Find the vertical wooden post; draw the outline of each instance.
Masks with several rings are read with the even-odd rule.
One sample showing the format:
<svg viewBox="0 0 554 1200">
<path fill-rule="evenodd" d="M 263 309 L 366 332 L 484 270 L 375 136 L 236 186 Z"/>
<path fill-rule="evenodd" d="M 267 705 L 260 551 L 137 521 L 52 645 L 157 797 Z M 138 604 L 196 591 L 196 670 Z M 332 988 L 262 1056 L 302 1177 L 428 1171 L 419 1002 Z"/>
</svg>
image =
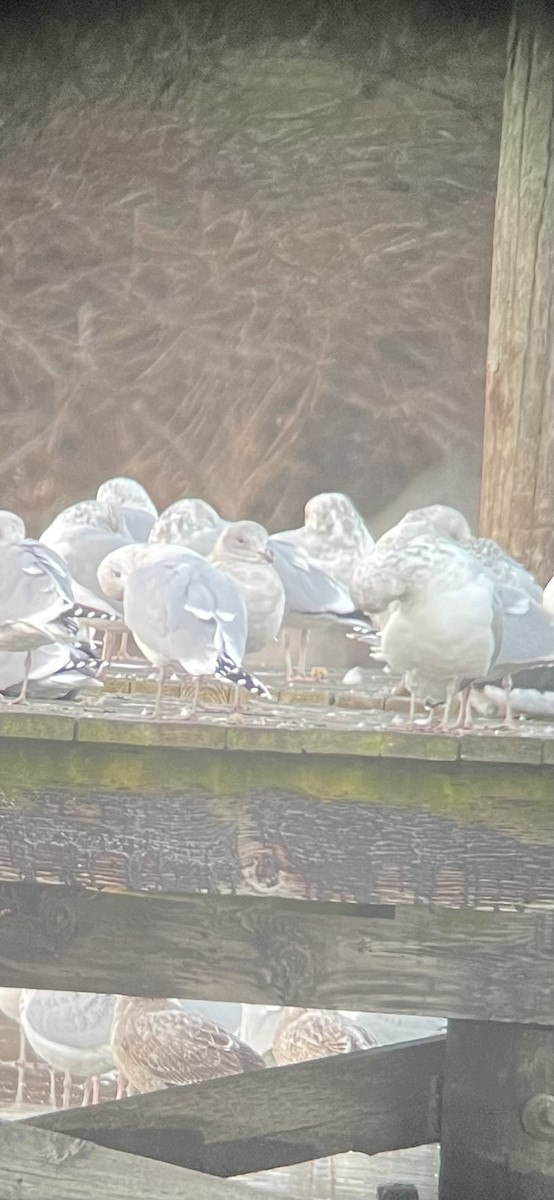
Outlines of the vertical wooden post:
<svg viewBox="0 0 554 1200">
<path fill-rule="evenodd" d="M 441 1162 L 439 1200 L 550 1200 L 554 1195 L 554 1028 L 495 1023 L 453 1020 L 448 1022 L 441 1128 Z"/>
<path fill-rule="evenodd" d="M 509 552 L 526 563 L 544 584 L 553 572 L 553 525 L 554 513 L 552 444 L 554 368 L 553 280 L 554 276 L 554 159 L 553 148 L 554 12 L 548 0 L 515 0 L 509 35 L 493 246 L 480 521 L 482 534 L 496 538 Z"/>
</svg>

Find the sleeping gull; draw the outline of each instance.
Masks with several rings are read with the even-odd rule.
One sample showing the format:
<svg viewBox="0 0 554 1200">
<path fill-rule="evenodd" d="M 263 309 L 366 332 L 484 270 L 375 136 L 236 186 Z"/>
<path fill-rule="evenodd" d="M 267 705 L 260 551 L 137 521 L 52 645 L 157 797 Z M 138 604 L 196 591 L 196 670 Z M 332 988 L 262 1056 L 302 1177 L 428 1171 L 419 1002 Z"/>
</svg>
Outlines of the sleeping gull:
<svg viewBox="0 0 554 1200">
<path fill-rule="evenodd" d="M 306 678 L 306 653 L 310 628 L 326 623 L 341 625 L 346 629 L 355 626 L 357 630 L 371 628 L 363 613 L 356 609 L 347 587 L 310 558 L 302 547 L 281 541 L 281 534 L 269 537 L 269 545 L 274 555 L 274 564 L 285 589 L 285 612 L 283 622 L 285 633 L 285 649 L 287 664 L 287 679 Z M 301 628 L 299 665 L 296 673 L 292 669 L 287 631 L 291 628 Z"/>
<path fill-rule="evenodd" d="M 118 633 L 126 635 L 122 619 L 122 604 L 118 601 L 107 597 L 102 591 L 98 583 L 97 572 L 99 565 L 109 553 L 124 546 L 134 543 L 120 513 L 113 505 L 91 500 L 72 506 L 61 513 L 41 536 L 41 542 L 51 546 L 66 562 L 72 578 L 73 594 L 87 624 L 104 634 L 103 656 L 106 660 L 112 656 Z"/>
<path fill-rule="evenodd" d="M 89 603 L 93 597 L 97 607 L 101 607 L 106 600 L 98 586 L 97 571 L 101 561 L 112 551 L 134 542 L 127 529 L 121 516 L 113 506 L 101 504 L 96 501 L 86 501 L 73 506 L 63 511 L 41 535 L 40 541 L 54 550 L 65 560 L 74 583 L 75 600 L 79 603 Z M 121 613 L 121 606 L 112 602 L 112 608 Z"/>
<path fill-rule="evenodd" d="M 25 700 L 32 661 L 31 652 L 44 644 L 75 640 L 78 633 L 78 623 L 71 615 L 74 610 L 74 601 L 69 574 L 65 565 L 58 555 L 39 543 L 29 539 L 22 542 L 0 544 L 0 650 L 24 652 L 25 658 L 22 688 L 16 702 Z"/>
<path fill-rule="evenodd" d="M 113 1070 L 114 1062 L 110 1044 L 110 1037 L 114 1008 L 113 996 L 92 993 L 23 989 L 19 1008 L 21 1025 L 27 1039 L 37 1055 L 51 1067 L 51 1103 L 56 1104 L 54 1071 L 64 1072 L 63 1107 L 69 1107 L 72 1076 L 85 1077 L 83 1104 L 87 1104 L 92 1096 L 92 1103 L 97 1103 L 99 1098 L 99 1076 Z"/>
<path fill-rule="evenodd" d="M 267 531 L 255 522 L 243 521 L 228 525 L 220 535 L 210 556 L 210 562 L 236 582 L 244 599 L 247 612 L 248 628 L 246 653 L 256 653 L 277 637 L 281 627 L 285 606 L 285 590 L 274 564 L 274 554 L 269 544 Z"/>
<path fill-rule="evenodd" d="M 418 536 L 431 536 L 444 537 L 463 543 L 471 537 L 471 529 L 466 519 L 458 509 L 443 504 L 435 504 L 416 509 L 407 511 L 398 523 L 381 535 L 376 544 L 380 546 L 391 543 L 398 544 L 409 541 Z"/>
<path fill-rule="evenodd" d="M 25 524 L 20 516 L 8 510 L 0 510 L 0 546 L 14 544 L 18 544 L 25 540 L 26 536 Z"/>
<path fill-rule="evenodd" d="M 141 650 L 158 671 L 158 687 L 153 716 L 161 716 L 163 684 L 167 667 L 177 664 L 197 680 L 192 712 L 196 710 L 201 676 L 213 676 L 234 684 L 238 700 L 240 686 L 259 696 L 270 696 L 265 686 L 241 668 L 247 637 L 247 612 L 245 602 L 235 582 L 195 552 L 179 546 L 135 545 L 110 555 L 101 565 L 98 572 L 100 584 L 112 595 L 122 597 L 125 620 Z"/>
<path fill-rule="evenodd" d="M 272 1043 L 273 1054 L 278 1065 L 283 1065 L 362 1050 L 373 1049 L 378 1043 L 372 1033 L 351 1019 L 336 1011 L 285 1007 L 279 1013 L 274 1032 Z"/>
<path fill-rule="evenodd" d="M 31 652 L 31 662 L 27 684 L 27 697 L 39 699 L 72 699 L 83 690 L 90 691 L 101 688 L 100 682 L 96 678 L 102 664 L 86 643 L 77 642 L 71 645 L 56 643 L 45 645 Z M 9 696 L 20 689 L 25 676 L 26 656 L 23 652 L 0 652 L 0 692 Z"/>
<path fill-rule="evenodd" d="M 163 1089 L 172 1085 L 198 1083 L 207 1080 L 264 1068 L 265 1064 L 255 1051 L 200 1012 L 185 1011 L 176 1000 L 117 996 L 112 1031 L 112 1050 L 117 1066 L 134 1091 L 145 1092 Z"/>
<path fill-rule="evenodd" d="M 125 523 L 117 507 L 109 503 L 101 502 L 97 500 L 84 500 L 69 506 L 59 512 L 41 535 L 40 540 L 44 540 L 46 544 L 57 539 L 68 527 L 72 528 L 77 525 L 103 529 L 116 533 L 126 533 Z"/>
<path fill-rule="evenodd" d="M 543 596 L 543 605 L 547 612 L 554 615 L 554 574 L 544 589 Z"/>
<path fill-rule="evenodd" d="M 307 502 L 304 512 L 305 525 L 301 528 L 279 532 L 276 536 L 279 540 L 302 548 L 321 569 L 349 588 L 353 571 L 358 563 L 369 553 L 374 543 L 362 517 L 348 497 L 342 493 L 329 492 L 316 495 Z"/>
<path fill-rule="evenodd" d="M 20 1000 L 22 988 L 10 988 L 0 987 L 0 1011 L 4 1013 L 9 1019 L 18 1024 L 20 1037 L 19 1042 L 19 1054 L 16 1066 L 27 1066 L 26 1045 L 25 1035 L 20 1024 Z M 18 1088 L 22 1087 L 22 1078 L 18 1083 Z"/>
<path fill-rule="evenodd" d="M 148 539 L 151 543 L 178 544 L 206 556 L 211 553 L 220 534 L 228 525 L 208 503 L 201 499 L 193 498 L 186 498 L 177 501 L 162 512 L 152 529 Z"/>
<path fill-rule="evenodd" d="M 285 1007 L 279 1013 L 272 1040 L 272 1051 L 277 1067 L 360 1051 L 368 1051 L 376 1047 L 377 1041 L 373 1034 L 350 1018 L 336 1011 Z M 330 1158 L 331 1194 L 335 1194 L 333 1158 Z"/>
<path fill-rule="evenodd" d="M 132 538 L 138 542 L 146 542 L 152 528 L 158 517 L 157 510 L 147 491 L 139 482 L 127 477 L 114 477 L 101 484 L 97 491 L 96 500 L 101 503 L 110 505 L 119 511 L 125 525 Z"/>
</svg>

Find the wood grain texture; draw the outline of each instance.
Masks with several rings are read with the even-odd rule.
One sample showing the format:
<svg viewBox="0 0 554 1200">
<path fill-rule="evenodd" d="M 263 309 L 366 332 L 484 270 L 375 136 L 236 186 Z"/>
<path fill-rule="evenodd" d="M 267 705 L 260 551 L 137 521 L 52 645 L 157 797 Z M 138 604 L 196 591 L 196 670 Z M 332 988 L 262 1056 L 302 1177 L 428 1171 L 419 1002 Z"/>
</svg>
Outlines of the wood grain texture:
<svg viewBox="0 0 554 1200">
<path fill-rule="evenodd" d="M 345 1055 L 158 1092 L 86 1109 L 74 1109 L 31 1118 L 29 1124 L 86 1138 L 98 1144 L 118 1148 L 219 1175 L 242 1174 L 354 1150 L 372 1154 L 436 1141 L 439 1137 L 438 1099 L 443 1060 L 444 1036 Z"/>
<path fill-rule="evenodd" d="M 481 1200 L 485 1197 L 506 1200 L 551 1200 L 554 1189 L 554 1028 L 544 1030 L 483 1022 L 452 1021 L 448 1026 L 442 1109 L 440 1200 Z"/>
<path fill-rule="evenodd" d="M 89 744 L 41 739 L 5 738 L 0 757 L 0 880 L 26 879 L 137 891 L 236 893 L 391 904 L 433 903 L 443 907 L 519 910 L 554 908 L 554 835 L 551 766 L 465 761 L 434 761 L 352 755 L 217 749 L 194 746 L 150 746 Z M 219 728 L 199 732 L 218 735 Z"/>
<path fill-rule="evenodd" d="M 554 365 L 552 350 L 554 335 L 554 151 L 552 137 L 554 110 L 554 14 L 548 0 L 515 0 L 509 37 L 495 221 L 488 352 L 481 508 L 481 532 L 494 538 L 536 572 L 544 584 L 551 577 L 554 565 L 553 534 L 554 502 L 552 452 Z"/>
<path fill-rule="evenodd" d="M 0 1194 L 3 1200 L 64 1200 L 154 1200 L 249 1200 L 253 1194 L 239 1183 L 210 1179 L 206 1175 L 152 1160 L 141 1155 L 139 1147 L 131 1154 L 104 1148 L 89 1141 L 66 1136 L 53 1131 L 28 1127 L 19 1122 L 2 1124 L 0 1128 Z M 264 1196 L 271 1200 L 272 1192 L 264 1188 Z"/>
<path fill-rule="evenodd" d="M 459 913 L 430 911 L 419 907 L 389 908 L 296 902 L 265 898 L 191 896 L 187 897 L 132 896 L 29 884 L 1 884 L 0 889 L 0 975 L 4 985 L 165 996 L 271 1004 L 416 1013 L 551 1024 L 554 1020 L 554 915 L 548 914 Z"/>
</svg>

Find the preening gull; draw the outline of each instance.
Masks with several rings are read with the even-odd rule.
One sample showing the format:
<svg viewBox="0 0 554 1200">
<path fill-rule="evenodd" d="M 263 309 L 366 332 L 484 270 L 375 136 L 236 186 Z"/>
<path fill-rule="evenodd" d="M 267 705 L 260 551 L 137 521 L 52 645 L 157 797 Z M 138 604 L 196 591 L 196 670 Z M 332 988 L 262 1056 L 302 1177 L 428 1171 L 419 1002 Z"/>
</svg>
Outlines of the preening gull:
<svg viewBox="0 0 554 1200">
<path fill-rule="evenodd" d="M 247 641 L 247 612 L 245 602 L 235 582 L 195 552 L 179 546 L 136 545 L 110 555 L 101 565 L 98 573 L 101 586 L 114 596 L 122 596 L 125 621 L 139 647 L 151 663 L 158 668 L 158 687 L 154 715 L 160 717 L 165 670 L 171 665 L 179 665 L 198 681 L 192 711 L 196 710 L 201 676 L 214 676 L 234 684 L 237 690 L 242 687 L 255 694 L 269 696 L 267 688 L 241 668 Z"/>
<path fill-rule="evenodd" d="M 118 510 L 131 537 L 138 542 L 146 542 L 153 526 L 158 516 L 157 510 L 146 489 L 136 480 L 126 477 L 114 477 L 101 484 L 97 491 L 96 500 L 102 504 L 109 505 Z"/>
<path fill-rule="evenodd" d="M 205 556 L 209 555 L 213 550 L 220 534 L 228 525 L 208 503 L 199 498 L 186 498 L 175 502 L 162 512 L 148 536 L 151 543 L 177 544 L 193 550 Z"/>
<path fill-rule="evenodd" d="M 97 1103 L 99 1098 L 99 1077 L 115 1068 L 110 1042 L 114 1005 L 113 996 L 93 993 L 23 989 L 20 1005 L 21 1026 L 35 1053 L 51 1067 L 51 1103 L 56 1104 L 54 1071 L 62 1071 L 64 1076 L 63 1107 L 69 1106 L 72 1077 L 84 1077 L 86 1081 L 83 1098 L 84 1105 L 92 1098 L 92 1103 Z"/>
<path fill-rule="evenodd" d="M 228 525 L 220 535 L 210 556 L 210 562 L 235 581 L 246 603 L 248 627 L 246 653 L 255 653 L 263 649 L 268 643 L 276 638 L 281 628 L 285 607 L 285 589 L 278 573 L 274 566 L 274 553 L 269 543 L 267 531 L 255 522 L 243 521 Z"/>
<path fill-rule="evenodd" d="M 360 514 L 347 496 L 341 493 L 327 492 L 312 497 L 306 504 L 304 512 L 305 525 L 301 528 L 279 532 L 276 536 L 280 542 L 286 542 L 303 549 L 312 561 L 324 571 L 349 588 L 354 570 L 370 551 L 374 542 Z"/>
<path fill-rule="evenodd" d="M 112 1034 L 113 1056 L 122 1074 L 134 1091 L 145 1092 L 160 1090 L 172 1085 L 198 1083 L 206 1080 L 264 1068 L 264 1061 L 249 1047 L 203 1014 L 184 1010 L 176 1000 L 118 996 L 116 1000 Z"/>
<path fill-rule="evenodd" d="M 453 697 L 463 684 L 486 677 L 500 650 L 502 631 L 502 601 L 493 579 L 463 547 L 452 541 L 422 536 L 404 545 L 391 544 L 376 548 L 371 557 L 372 567 L 365 580 L 364 608 L 373 613 L 394 605 L 382 634 L 381 645 L 385 659 L 393 670 L 408 674 L 412 702 L 410 716 L 413 721 L 418 684 L 422 679 L 446 689 L 446 700 L 443 727 L 448 728 Z"/>
</svg>

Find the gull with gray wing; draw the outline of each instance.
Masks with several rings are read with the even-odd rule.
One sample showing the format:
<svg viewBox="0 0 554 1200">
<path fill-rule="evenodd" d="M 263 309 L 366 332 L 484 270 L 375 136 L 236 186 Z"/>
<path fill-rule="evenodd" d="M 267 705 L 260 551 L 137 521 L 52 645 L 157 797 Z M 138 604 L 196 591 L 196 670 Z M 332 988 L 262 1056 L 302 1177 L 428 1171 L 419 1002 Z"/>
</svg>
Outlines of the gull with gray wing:
<svg viewBox="0 0 554 1200">
<path fill-rule="evenodd" d="M 247 642 L 247 613 L 244 600 L 235 582 L 196 553 L 180 546 L 136 545 L 111 554 L 101 565 L 98 572 L 100 584 L 109 594 L 123 599 L 125 621 L 143 653 L 158 670 L 158 689 L 153 716 L 160 717 L 164 676 L 168 666 L 179 665 L 198 681 L 192 711 L 196 710 L 200 679 L 204 676 L 212 676 L 235 684 L 237 696 L 241 687 L 254 694 L 266 697 L 270 694 L 262 683 L 241 668 Z"/>
</svg>

